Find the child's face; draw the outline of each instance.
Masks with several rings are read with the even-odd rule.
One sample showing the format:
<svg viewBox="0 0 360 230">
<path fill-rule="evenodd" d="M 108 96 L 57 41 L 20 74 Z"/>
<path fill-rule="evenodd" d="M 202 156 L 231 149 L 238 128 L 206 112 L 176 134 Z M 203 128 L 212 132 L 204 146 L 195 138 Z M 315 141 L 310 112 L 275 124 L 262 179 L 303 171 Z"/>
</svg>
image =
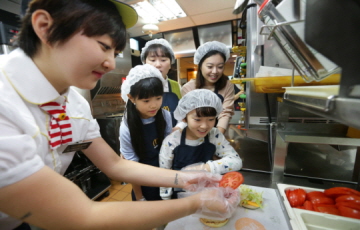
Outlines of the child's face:
<svg viewBox="0 0 360 230">
<path fill-rule="evenodd" d="M 56 45 L 51 48 L 47 59 L 53 64 L 43 71 L 44 74 L 56 89 L 60 92 L 67 89 L 70 86 L 75 86 L 84 89 L 90 89 L 94 88 L 98 80 L 106 73 L 114 69 L 115 67 L 115 55 L 116 51 L 112 45 L 112 39 L 107 35 L 92 37 L 87 37 L 80 32 L 76 34 L 63 44 Z"/>
<path fill-rule="evenodd" d="M 162 104 L 162 96 L 154 96 L 156 97 L 152 97 L 144 99 L 131 99 L 132 102 L 136 104 L 136 108 L 139 112 L 142 119 L 147 119 L 155 116 L 160 109 Z"/>
<path fill-rule="evenodd" d="M 215 125 L 216 117 L 198 117 L 196 113 L 196 110 L 193 110 L 187 114 L 186 119 L 187 125 L 186 139 L 193 140 L 195 140 L 199 138 L 205 137 L 208 133 L 214 126 Z"/>
<path fill-rule="evenodd" d="M 156 51 L 158 52 L 157 56 L 155 53 L 150 53 L 146 58 L 145 63 L 148 64 L 149 64 L 157 68 L 161 73 L 164 78 L 165 79 L 171 67 L 171 62 L 170 58 L 162 56 L 161 51 Z"/>
<path fill-rule="evenodd" d="M 205 84 L 208 85 L 214 85 L 220 78 L 223 74 L 225 65 L 223 57 L 219 54 L 215 54 L 205 59 L 201 66 L 201 72 L 203 76 L 205 79 Z"/>
</svg>

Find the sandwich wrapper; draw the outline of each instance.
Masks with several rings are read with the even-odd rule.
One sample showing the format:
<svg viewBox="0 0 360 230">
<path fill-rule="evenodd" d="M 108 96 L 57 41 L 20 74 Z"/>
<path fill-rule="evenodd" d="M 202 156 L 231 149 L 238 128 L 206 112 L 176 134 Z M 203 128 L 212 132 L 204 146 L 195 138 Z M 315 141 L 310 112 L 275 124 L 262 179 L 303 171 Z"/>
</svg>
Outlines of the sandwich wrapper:
<svg viewBox="0 0 360 230">
<path fill-rule="evenodd" d="M 192 215 L 181 218 L 171 222 L 166 226 L 165 230 L 208 230 L 212 229 L 227 230 L 236 230 L 235 223 L 240 219 L 246 217 L 254 220 L 258 222 L 263 225 L 266 230 L 288 230 L 292 228 L 289 225 L 288 219 L 286 211 L 280 201 L 279 196 L 275 189 L 259 187 L 255 186 L 248 186 L 258 192 L 263 192 L 263 208 L 261 209 L 252 210 L 248 209 L 238 206 L 235 212 L 226 225 L 222 227 L 218 228 L 212 228 L 204 225 L 200 222 L 199 217 L 193 216 Z M 248 228 L 242 228 L 245 229 L 258 229 L 251 226 L 248 226 Z"/>
</svg>

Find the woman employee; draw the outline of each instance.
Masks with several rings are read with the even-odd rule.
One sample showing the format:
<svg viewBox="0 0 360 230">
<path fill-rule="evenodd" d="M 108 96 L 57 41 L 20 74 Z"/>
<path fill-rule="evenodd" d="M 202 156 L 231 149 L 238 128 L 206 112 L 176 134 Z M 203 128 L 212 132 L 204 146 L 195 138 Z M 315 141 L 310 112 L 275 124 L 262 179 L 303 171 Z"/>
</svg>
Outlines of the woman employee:
<svg viewBox="0 0 360 230">
<path fill-rule="evenodd" d="M 0 92 L 4 95 L 0 100 L 0 229 L 15 229 L 24 222 L 45 229 L 150 229 L 181 217 L 194 213 L 201 213 L 206 209 L 208 214 L 218 216 L 230 216 L 239 201 L 238 193 L 234 193 L 230 198 L 224 198 L 223 191 L 219 188 L 201 188 L 197 185 L 190 186 L 198 192 L 181 200 L 145 202 L 93 202 L 73 183 L 61 175 L 71 162 L 74 152 L 64 153 L 65 147 L 81 142 L 91 142 L 90 147 L 81 150 L 95 165 L 109 177 L 115 180 L 145 185 L 183 187 L 188 188 L 190 184 L 205 179 L 215 183 L 218 179 L 202 172 L 194 173 L 179 172 L 157 168 L 122 159 L 106 143 L 101 137 L 97 123 L 92 117 L 89 105 L 71 86 L 86 89 L 92 89 L 101 77 L 115 67 L 115 57 L 126 45 L 126 30 L 137 22 L 137 15 L 133 9 L 126 4 L 113 0 L 32 0 L 23 21 L 18 43 L 20 47 L 8 55 L 0 64 Z"/>
</svg>

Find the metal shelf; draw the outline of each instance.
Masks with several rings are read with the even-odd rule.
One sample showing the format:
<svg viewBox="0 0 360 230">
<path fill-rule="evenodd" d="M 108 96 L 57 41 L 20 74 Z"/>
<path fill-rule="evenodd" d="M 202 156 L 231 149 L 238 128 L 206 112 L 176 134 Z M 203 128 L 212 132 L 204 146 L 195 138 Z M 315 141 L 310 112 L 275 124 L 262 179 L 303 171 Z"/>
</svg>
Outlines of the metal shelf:
<svg viewBox="0 0 360 230">
<path fill-rule="evenodd" d="M 324 117 L 330 119 L 335 120 L 345 125 L 350 126 L 354 128 L 360 129 L 360 100 L 355 98 L 351 98 L 333 97 L 326 99 L 320 99 L 308 97 L 300 96 L 289 96 L 289 95 L 283 98 L 284 103 L 291 105 L 304 110 Z"/>
</svg>

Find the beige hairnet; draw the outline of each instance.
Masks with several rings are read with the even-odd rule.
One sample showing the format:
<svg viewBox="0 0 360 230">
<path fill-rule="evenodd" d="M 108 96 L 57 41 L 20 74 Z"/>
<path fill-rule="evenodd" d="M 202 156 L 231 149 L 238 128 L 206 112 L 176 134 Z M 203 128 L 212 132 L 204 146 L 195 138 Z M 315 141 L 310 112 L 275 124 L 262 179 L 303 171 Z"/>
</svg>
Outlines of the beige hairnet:
<svg viewBox="0 0 360 230">
<path fill-rule="evenodd" d="M 200 46 L 199 46 L 194 55 L 194 64 L 198 65 L 203 57 L 209 52 L 215 50 L 220 52 L 224 54 L 225 58 L 225 62 L 229 59 L 230 55 L 230 49 L 224 44 L 220 42 L 216 41 L 209 41 L 211 42 L 207 42 Z"/>
<path fill-rule="evenodd" d="M 165 81 L 161 73 L 158 69 L 153 66 L 149 64 L 146 64 L 142 65 L 138 65 L 131 69 L 128 74 L 125 81 L 122 83 L 121 90 L 121 96 L 126 104 L 128 100 L 128 96 L 127 96 L 130 92 L 131 87 L 139 81 L 143 79 L 154 77 L 156 77 L 160 79 L 163 85 L 165 84 Z"/>
<path fill-rule="evenodd" d="M 142 49 L 141 55 L 141 59 L 142 63 L 145 63 L 146 58 L 145 55 L 146 51 L 149 47 L 150 46 L 154 44 L 159 44 L 163 46 L 167 49 L 171 56 L 171 63 L 174 64 L 175 62 L 175 58 L 174 53 L 170 44 L 168 41 L 162 38 L 158 39 L 155 39 L 148 41 Z"/>
<path fill-rule="evenodd" d="M 220 99 L 215 93 L 210 90 L 206 89 L 195 89 L 197 90 L 193 90 L 186 94 L 179 100 L 178 105 L 174 112 L 174 117 L 179 121 L 183 120 L 186 116 L 188 113 L 197 108 L 204 107 L 214 107 L 217 113 L 216 117 L 217 116 L 221 113 L 222 109 L 222 103 Z"/>
</svg>

